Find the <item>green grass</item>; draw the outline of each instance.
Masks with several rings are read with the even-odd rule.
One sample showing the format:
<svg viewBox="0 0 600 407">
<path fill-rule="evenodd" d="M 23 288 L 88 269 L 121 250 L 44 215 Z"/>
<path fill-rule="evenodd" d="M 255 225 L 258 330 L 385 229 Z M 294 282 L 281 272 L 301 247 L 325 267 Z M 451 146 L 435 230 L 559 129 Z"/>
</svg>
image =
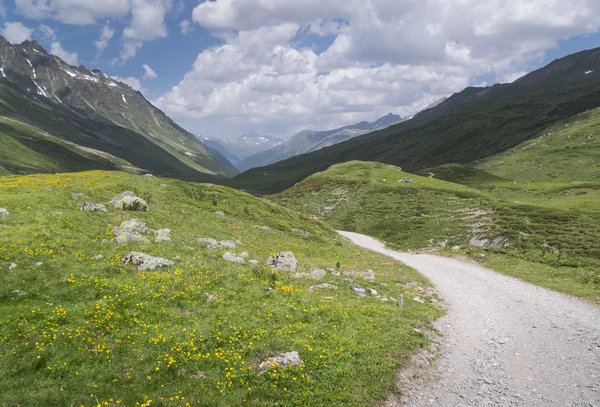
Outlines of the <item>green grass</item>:
<svg viewBox="0 0 600 407">
<path fill-rule="evenodd" d="M 0 177 L 0 205 L 11 212 L 0 220 L 0 406 L 94 406 L 98 405 L 207 406 L 372 406 L 396 390 L 396 372 L 418 348 L 427 345 L 427 337 L 414 329 L 427 327 L 443 312 L 431 305 L 408 300 L 427 281 L 411 269 L 382 256 L 350 246 L 327 225 L 252 196 L 223 187 L 110 172 L 93 172 L 69 174 Z M 307 287 L 316 282 L 291 279 L 290 272 L 277 272 L 262 266 L 270 254 L 292 250 L 303 267 L 338 268 L 340 272 L 359 272 L 373 269 L 378 279 L 371 284 L 352 276 L 355 281 L 391 297 L 406 296 L 403 310 L 394 303 L 354 296 L 343 279 L 329 274 L 324 281 L 339 286 L 339 291 L 308 292 Z M 173 242 L 118 244 L 112 241 L 112 226 L 134 217 L 145 221 L 150 229 L 170 228 Z M 132 213 L 109 208 L 109 213 L 79 212 L 82 201 L 105 203 L 123 190 L 131 190 L 150 201 L 150 211 Z M 234 265 L 221 259 L 224 251 L 208 249 L 195 242 L 200 236 L 242 241 L 238 252 L 246 251 L 262 265 Z M 175 267 L 144 273 L 120 261 L 131 250 L 175 260 Z M 299 351 L 303 366 L 277 369 L 261 376 L 255 366 L 268 356 L 284 351 Z M 4 261 L 18 264 L 14 271 L 3 268 Z M 72 200 L 71 193 L 84 193 L 86 197 L 78 201 Z M 217 302 L 207 303 L 207 293 L 220 297 Z M 225 217 L 214 215 L 218 209 L 227 212 Z M 262 290 L 272 286 L 274 295 Z M 268 231 L 254 226 L 270 226 Z M 305 238 L 299 231 L 312 234 Z"/>
<path fill-rule="evenodd" d="M 454 255 L 459 252 L 484 263 L 490 255 L 497 260 L 492 264 L 496 270 L 519 277 L 530 282 L 595 301 L 600 301 L 600 212 L 597 205 L 588 205 L 597 201 L 599 186 L 595 184 L 541 184 L 512 182 L 459 167 L 436 169 L 430 171 L 472 182 L 471 186 L 407 174 L 396 167 L 382 164 L 355 161 L 333 166 L 327 171 L 313 175 L 285 192 L 269 197 L 276 202 L 310 216 L 315 215 L 335 228 L 363 233 L 377 237 L 402 250 L 441 249 L 443 254 Z M 502 236 L 508 238 L 508 245 L 501 248 L 470 248 L 469 240 L 477 234 L 492 239 Z M 398 183 L 398 179 L 413 178 L 412 183 Z M 450 250 L 454 246 L 461 246 L 460 252 Z M 514 269 L 525 264 L 524 271 Z"/>
</svg>

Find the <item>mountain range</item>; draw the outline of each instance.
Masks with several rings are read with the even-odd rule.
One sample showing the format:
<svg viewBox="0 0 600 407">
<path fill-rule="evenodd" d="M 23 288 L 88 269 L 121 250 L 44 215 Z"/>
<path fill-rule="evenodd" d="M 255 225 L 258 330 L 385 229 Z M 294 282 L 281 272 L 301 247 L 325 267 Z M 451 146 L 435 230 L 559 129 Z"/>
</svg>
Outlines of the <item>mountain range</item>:
<svg viewBox="0 0 600 407">
<path fill-rule="evenodd" d="M 236 164 L 236 168 L 241 171 L 256 167 L 260 167 L 274 163 L 298 155 L 319 150 L 368 133 L 375 130 L 384 128 L 402 120 L 400 116 L 391 113 L 371 123 L 364 121 L 354 124 L 331 130 L 322 131 L 304 130 L 298 133 L 274 147 L 250 156 L 242 160 Z"/>
<path fill-rule="evenodd" d="M 35 41 L 27 41 L 14 46 L 0 36 L 0 173 L 62 172 L 95 169 L 116 169 L 139 173 L 148 172 L 160 175 L 200 181 L 232 176 L 237 172 L 231 163 L 218 152 L 204 145 L 146 100 L 141 93 L 97 70 L 90 71 L 83 66 L 71 66 L 58 57 L 50 54 Z"/>
<path fill-rule="evenodd" d="M 545 67 L 530 73 L 510 84 L 498 84 L 486 87 L 469 87 L 417 114 L 410 120 L 316 151 L 300 155 L 263 167 L 251 169 L 225 182 L 229 185 L 261 193 L 272 193 L 282 191 L 310 175 L 325 170 L 334 164 L 354 160 L 375 161 L 399 166 L 411 173 L 451 163 L 471 165 L 482 159 L 502 152 L 540 135 L 543 131 L 559 121 L 600 106 L 600 47 L 571 55 L 554 61 Z"/>
<path fill-rule="evenodd" d="M 262 152 L 278 146 L 282 144 L 284 140 L 271 136 L 258 134 L 257 132 L 251 132 L 235 138 L 219 139 L 209 138 L 202 136 L 198 136 L 201 142 L 219 152 L 229 160 L 232 164 L 236 165 L 244 159 L 248 157 Z"/>
</svg>

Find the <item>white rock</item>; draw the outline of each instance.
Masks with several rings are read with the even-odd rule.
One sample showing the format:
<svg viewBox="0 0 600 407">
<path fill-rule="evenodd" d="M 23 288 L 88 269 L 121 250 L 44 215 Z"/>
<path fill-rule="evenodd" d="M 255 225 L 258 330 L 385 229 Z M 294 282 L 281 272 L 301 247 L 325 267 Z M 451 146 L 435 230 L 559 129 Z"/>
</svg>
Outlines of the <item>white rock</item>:
<svg viewBox="0 0 600 407">
<path fill-rule="evenodd" d="M 229 252 L 228 252 L 223 255 L 223 259 L 229 262 L 235 263 L 238 264 L 242 264 L 245 262 L 244 258 L 237 256 L 236 255 Z"/>
<path fill-rule="evenodd" d="M 294 365 L 299 365 L 303 364 L 297 351 L 293 351 L 291 352 L 283 353 L 276 356 L 268 359 L 264 361 L 259 365 L 259 369 L 261 373 L 265 373 L 267 371 L 272 368 Z"/>
<path fill-rule="evenodd" d="M 373 270 L 368 270 L 367 272 L 362 275 L 363 279 L 368 280 L 375 280 L 375 276 Z"/>
<path fill-rule="evenodd" d="M 171 241 L 170 234 L 171 233 L 170 229 L 159 229 L 161 230 L 157 230 L 154 232 L 155 236 L 155 242 L 158 243 L 169 241 Z"/>
<path fill-rule="evenodd" d="M 154 270 L 158 268 L 169 267 L 174 265 L 173 261 L 167 259 L 151 256 L 143 253 L 137 252 L 130 252 L 121 260 L 126 264 L 132 264 L 138 267 L 138 269 L 143 271 L 150 270 Z"/>
<path fill-rule="evenodd" d="M 282 252 L 272 257 L 267 261 L 266 265 L 270 267 L 274 268 L 278 270 L 284 270 L 291 271 L 298 270 L 300 267 L 292 252 Z"/>
<path fill-rule="evenodd" d="M 4 208 L 0 208 L 0 216 L 2 216 L 9 215 L 9 211 L 8 210 Z"/>
<path fill-rule="evenodd" d="M 104 205 L 90 202 L 86 202 L 80 207 L 80 211 L 104 212 L 108 212 L 105 206 Z"/>
</svg>

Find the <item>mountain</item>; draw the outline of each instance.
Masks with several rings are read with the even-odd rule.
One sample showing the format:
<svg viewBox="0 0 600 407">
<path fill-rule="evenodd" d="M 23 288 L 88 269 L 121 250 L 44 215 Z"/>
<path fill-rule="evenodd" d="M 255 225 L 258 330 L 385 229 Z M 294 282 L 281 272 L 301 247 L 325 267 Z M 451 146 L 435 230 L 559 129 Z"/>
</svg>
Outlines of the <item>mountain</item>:
<svg viewBox="0 0 600 407">
<path fill-rule="evenodd" d="M 222 144 L 217 140 L 208 138 L 200 135 L 196 137 L 206 146 L 218 152 L 227 159 L 230 163 L 234 165 L 240 161 L 241 159 L 237 156 L 233 154 Z"/>
<path fill-rule="evenodd" d="M 243 160 L 237 164 L 237 168 L 242 172 L 251 168 L 264 166 L 301 154 L 319 150 L 325 147 L 331 146 L 358 136 L 363 135 L 371 131 L 389 126 L 401 120 L 401 117 L 390 113 L 374 122 L 370 123 L 366 121 L 332 130 L 322 131 L 305 130 L 298 133 L 278 146 L 260 153 L 251 156 Z"/>
<path fill-rule="evenodd" d="M 217 140 L 229 153 L 242 159 L 267 150 L 282 144 L 283 140 L 272 136 L 258 134 L 257 132 L 253 132 L 244 134 L 236 138 L 225 139 Z"/>
<path fill-rule="evenodd" d="M 83 66 L 75 67 L 48 53 L 35 41 L 26 41 L 19 45 L 13 45 L 0 36 L 0 144 L 14 153 L 4 154 L 0 165 L 4 172 L 52 172 L 94 169 L 119 169 L 135 172 L 150 172 L 161 175 L 194 180 L 207 180 L 235 175 L 236 171 L 226 158 L 208 149 L 193 136 L 175 123 L 161 111 L 148 102 L 141 93 L 97 70 L 90 71 Z"/>
<path fill-rule="evenodd" d="M 452 163 L 468 164 L 507 150 L 538 135 L 556 123 L 586 111 L 600 106 L 600 48 L 569 55 L 510 84 L 499 84 L 486 88 L 469 87 L 433 107 L 415 115 L 411 120 L 307 154 L 302 155 L 265 167 L 252 169 L 236 177 L 227 184 L 263 193 L 270 193 L 284 190 L 310 175 L 328 168 L 333 164 L 354 160 L 376 161 L 399 166 L 410 172 Z"/>
</svg>

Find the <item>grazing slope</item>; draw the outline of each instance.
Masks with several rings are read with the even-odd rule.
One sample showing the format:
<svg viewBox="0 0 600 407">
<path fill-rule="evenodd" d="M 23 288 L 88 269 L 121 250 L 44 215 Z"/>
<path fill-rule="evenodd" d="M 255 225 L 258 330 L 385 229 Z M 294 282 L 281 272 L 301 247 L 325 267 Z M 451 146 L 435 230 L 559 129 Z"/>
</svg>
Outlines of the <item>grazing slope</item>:
<svg viewBox="0 0 600 407">
<path fill-rule="evenodd" d="M 10 214 L 0 216 L 0 369 L 6 373 L 0 381 L 1 405 L 34 406 L 159 405 L 170 406 L 237 406 L 247 404 L 266 406 L 371 406 L 395 391 L 395 373 L 427 339 L 420 329 L 428 326 L 442 312 L 428 302 L 411 301 L 414 296 L 429 299 L 427 282 L 410 268 L 349 245 L 328 226 L 258 198 L 223 187 L 114 172 L 93 171 L 69 174 L 0 177 L 1 204 Z M 141 220 L 150 230 L 169 228 L 171 241 L 156 243 L 152 231 L 140 235 L 151 242 L 115 243 L 112 229 L 133 218 Z M 321 281 L 293 278 L 294 271 L 277 271 L 264 266 L 269 256 L 282 251 L 292 251 L 306 273 L 310 267 L 328 268 Z M 78 209 L 83 202 L 105 203 L 127 189 L 148 201 L 148 212 L 126 212 L 108 205 L 108 212 L 83 212 Z M 174 261 L 171 267 L 144 272 L 121 261 L 132 250 Z M 295 351 L 300 355 L 301 365 L 273 369 L 261 375 L 258 365 L 272 355 Z M 226 240 L 238 247 L 212 249 L 198 242 L 199 237 Z M 360 298 L 350 290 L 348 279 L 379 293 Z M 224 261 L 225 252 L 241 255 L 249 253 L 243 265 Z M 404 296 L 404 308 L 380 298 Z M 375 271 L 374 282 L 360 277 L 369 268 Z M 338 289 L 310 289 L 315 284 L 334 284 Z"/>
<path fill-rule="evenodd" d="M 142 94 L 96 70 L 90 71 L 83 67 L 70 66 L 59 58 L 49 54 L 36 42 L 27 41 L 19 45 L 12 45 L 0 36 L 0 116 L 23 123 L 5 126 L 0 135 L 3 144 L 20 145 L 20 149 L 27 149 L 41 157 L 30 166 L 18 162 L 20 157 L 14 156 L 0 163 L 8 171 L 15 172 L 58 171 L 98 168 L 138 169 L 180 178 L 201 179 L 230 176 L 236 172 L 224 157 L 209 150 L 192 135 L 177 125 L 162 112 L 147 101 Z M 64 141 L 76 145 L 75 150 L 93 149 L 102 152 L 94 157 L 79 157 L 79 152 L 64 152 Z M 41 143 L 34 142 L 21 131 L 23 125 L 33 126 Z M 54 165 L 40 164 L 43 160 L 56 162 L 56 156 L 64 155 L 64 159 Z M 96 157 L 106 152 L 110 159 Z M 123 166 L 123 160 L 129 163 Z"/>
<path fill-rule="evenodd" d="M 484 262 L 495 269 L 553 289 L 598 301 L 600 296 L 600 208 L 598 204 L 600 185 L 591 183 L 575 184 L 550 184 L 514 183 L 491 175 L 484 177 L 481 171 L 458 171 L 461 167 L 453 168 L 452 174 L 470 174 L 476 182 L 470 186 L 408 174 L 393 166 L 376 163 L 355 161 L 333 166 L 325 172 L 315 174 L 282 193 L 269 197 L 275 202 L 310 216 L 316 216 L 339 230 L 354 231 L 379 238 L 404 250 L 434 249 L 449 253 L 462 253 Z M 463 180 L 468 179 L 467 175 L 460 175 Z"/>
<path fill-rule="evenodd" d="M 600 48 L 568 56 L 526 76 L 512 84 L 481 88 L 468 88 L 405 122 L 308 154 L 302 155 L 265 167 L 252 169 L 234 178 L 229 185 L 264 193 L 279 192 L 314 173 L 325 170 L 333 164 L 354 160 L 368 160 L 397 165 L 412 172 L 451 163 L 468 164 L 506 150 L 535 137 L 556 123 L 586 111 L 600 106 Z"/>
<path fill-rule="evenodd" d="M 375 130 L 387 127 L 400 121 L 401 117 L 391 113 L 371 123 L 365 121 L 352 125 L 342 127 L 334 130 L 322 131 L 305 130 L 298 133 L 289 139 L 277 146 L 266 151 L 258 153 L 246 158 L 237 164 L 238 168 L 243 171 L 256 167 L 262 167 L 297 155 L 319 150 L 365 134 Z"/>
</svg>

